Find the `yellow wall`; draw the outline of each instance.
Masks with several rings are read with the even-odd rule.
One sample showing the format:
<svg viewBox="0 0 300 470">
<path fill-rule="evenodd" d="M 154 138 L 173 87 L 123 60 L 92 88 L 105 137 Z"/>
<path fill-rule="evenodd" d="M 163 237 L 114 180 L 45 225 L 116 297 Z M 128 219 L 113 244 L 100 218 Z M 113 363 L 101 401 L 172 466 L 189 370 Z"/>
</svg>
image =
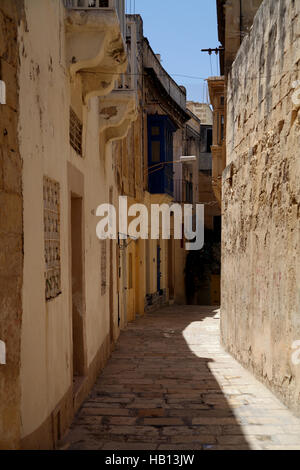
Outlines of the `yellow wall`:
<svg viewBox="0 0 300 470">
<path fill-rule="evenodd" d="M 92 98 L 82 113 L 85 137 L 83 144 L 85 151 L 84 158 L 79 157 L 69 144 L 69 104 L 79 113 L 80 80 L 76 80 L 71 98 L 68 71 L 65 61 L 64 10 L 62 2 L 29 0 L 25 2 L 28 33 L 22 25 L 19 32 L 21 47 L 20 102 L 20 144 L 23 161 L 24 229 L 24 271 L 21 367 L 22 397 L 22 437 L 29 435 L 41 425 L 72 385 L 72 320 L 70 286 L 70 195 L 68 191 L 68 164 L 81 174 L 83 182 L 83 207 L 85 248 L 82 254 L 84 261 L 84 289 L 85 293 L 84 330 L 87 362 L 85 367 L 89 367 L 109 333 L 109 267 L 107 262 L 107 287 L 105 295 L 101 295 L 101 256 L 100 243 L 96 236 L 96 223 L 95 210 L 99 204 L 109 202 L 109 187 L 114 187 L 113 200 L 117 200 L 118 194 L 115 188 L 112 164 L 112 150 L 109 146 L 107 155 L 99 154 L 99 135 L 98 98 Z M 60 228 L 62 293 L 52 301 L 45 303 L 44 258 L 43 179 L 44 174 L 60 183 Z M 117 324 L 117 286 L 115 280 L 113 314 L 115 328 Z M 117 279 L 115 242 L 113 242 L 113 279 Z M 43 47 L 36 47 L 41 42 Z"/>
<path fill-rule="evenodd" d="M 103 346 L 118 338 L 119 333 L 118 308 L 120 319 L 120 327 L 126 327 L 127 322 L 144 313 L 145 295 L 157 292 L 157 240 L 131 242 L 127 248 L 119 249 L 116 241 L 106 243 L 105 290 L 101 272 L 102 246 L 96 235 L 97 218 L 94 213 L 100 204 L 111 202 L 117 207 L 119 194 L 128 194 L 133 202 L 151 203 L 171 202 L 171 198 L 165 196 L 153 197 L 143 191 L 144 176 L 142 131 L 144 126 L 144 118 L 142 112 L 126 138 L 119 144 L 106 145 L 99 138 L 99 98 L 93 97 L 85 105 L 81 99 L 83 87 L 80 74 L 71 79 L 66 61 L 65 10 L 62 2 L 50 0 L 25 0 L 27 31 L 22 23 L 19 29 L 20 55 L 20 151 L 23 158 L 24 234 L 24 271 L 21 361 L 21 407 L 22 423 L 21 438 L 26 438 L 39 429 L 73 386 L 72 282 L 71 255 L 71 192 L 79 194 L 83 201 L 82 252 L 77 254 L 83 259 L 83 306 L 82 313 L 85 373 L 89 371 Z M 44 219 L 43 186 L 44 175 L 54 180 L 60 184 L 60 241 L 61 295 L 46 303 L 45 296 Z M 70 105 L 83 123 L 83 156 L 79 156 L 69 144 L 69 117 Z M 160 240 L 161 252 L 161 289 L 168 289 L 168 241 Z M 149 293 L 146 289 L 146 263 L 149 259 Z M 132 284 L 129 284 L 129 260 L 132 256 Z M 122 171 L 117 175 L 120 165 Z"/>
</svg>

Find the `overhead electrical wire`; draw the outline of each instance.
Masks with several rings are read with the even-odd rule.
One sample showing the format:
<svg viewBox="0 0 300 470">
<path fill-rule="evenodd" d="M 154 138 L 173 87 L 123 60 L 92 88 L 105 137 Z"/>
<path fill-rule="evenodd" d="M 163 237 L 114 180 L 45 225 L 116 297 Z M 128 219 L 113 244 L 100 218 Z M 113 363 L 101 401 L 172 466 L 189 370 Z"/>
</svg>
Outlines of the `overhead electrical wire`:
<svg viewBox="0 0 300 470">
<path fill-rule="evenodd" d="M 283 76 L 288 73 L 293 73 L 298 72 L 300 71 L 299 67 L 298 69 L 281 71 L 283 72 L 279 73 L 273 73 L 267 76 L 260 75 L 251 77 L 247 77 L 247 81 L 249 79 L 255 80 L 260 79 L 268 79 L 268 81 L 271 77 L 276 76 L 282 75 Z M 100 72 L 98 72 L 84 71 L 85 74 L 91 74 L 114 75 L 141 76 L 147 76 L 147 73 L 125 73 L 127 72 L 122 73 Z M 187 78 L 191 79 L 207 81 L 209 77 L 205 77 L 191 76 L 183 74 L 173 73 L 166 72 L 166 74 L 170 76 L 170 78 L 177 76 L 178 77 Z M 160 76 L 165 76 L 165 74 L 157 74 L 158 78 Z"/>
</svg>

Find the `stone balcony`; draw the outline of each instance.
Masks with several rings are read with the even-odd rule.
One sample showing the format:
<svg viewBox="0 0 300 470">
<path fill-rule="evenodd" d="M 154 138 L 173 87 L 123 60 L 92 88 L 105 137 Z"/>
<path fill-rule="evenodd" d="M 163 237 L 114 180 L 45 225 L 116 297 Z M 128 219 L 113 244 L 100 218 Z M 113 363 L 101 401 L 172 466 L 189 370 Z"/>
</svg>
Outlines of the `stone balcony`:
<svg viewBox="0 0 300 470">
<path fill-rule="evenodd" d="M 112 91 L 120 74 L 126 72 L 128 63 L 124 38 L 125 19 L 124 6 L 124 1 L 114 0 L 65 0 L 66 14 L 65 20 L 66 38 L 66 53 L 71 79 L 75 79 L 76 74 L 80 74 L 82 81 L 82 87 L 83 99 L 86 104 L 91 96 L 106 96 Z"/>
<path fill-rule="evenodd" d="M 160 60 L 159 55 L 155 54 L 152 49 L 147 39 L 144 38 L 143 48 L 144 60 L 144 66 L 147 71 L 155 76 L 160 83 L 162 87 L 165 91 L 169 98 L 171 98 L 178 107 L 186 113 L 186 92 L 183 87 L 180 87 L 172 78 L 163 67 Z M 186 121 L 191 117 L 187 115 L 188 119 Z"/>
<path fill-rule="evenodd" d="M 101 134 L 101 140 L 105 146 L 111 142 L 125 138 L 133 122 L 137 119 L 138 113 L 138 101 L 137 78 L 138 72 L 137 55 L 136 24 L 128 19 L 127 24 L 127 37 L 130 37 L 130 46 L 127 50 L 128 62 L 126 73 L 119 75 L 114 88 L 110 94 L 99 99 L 99 130 Z"/>
<path fill-rule="evenodd" d="M 115 10 L 118 16 L 120 24 L 122 35 L 125 39 L 125 27 L 126 23 L 125 14 L 125 0 L 65 0 L 65 4 L 66 8 L 70 9 L 83 10 L 99 10 L 103 11 L 108 10 Z"/>
</svg>

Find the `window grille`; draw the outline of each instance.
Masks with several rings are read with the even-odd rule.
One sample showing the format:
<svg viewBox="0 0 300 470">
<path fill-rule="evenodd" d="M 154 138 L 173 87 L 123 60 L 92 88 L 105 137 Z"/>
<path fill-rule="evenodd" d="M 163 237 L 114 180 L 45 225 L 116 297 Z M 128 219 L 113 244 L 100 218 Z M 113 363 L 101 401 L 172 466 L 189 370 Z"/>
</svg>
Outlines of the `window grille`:
<svg viewBox="0 0 300 470">
<path fill-rule="evenodd" d="M 60 188 L 59 183 L 47 177 L 44 177 L 43 185 L 44 209 L 44 245 L 45 267 L 45 296 L 47 301 L 54 299 L 61 293 L 61 274 L 60 251 Z"/>
<path fill-rule="evenodd" d="M 76 152 L 78 154 L 82 157 L 82 124 L 81 122 L 71 107 L 70 109 L 70 143 L 73 148 Z"/>
</svg>

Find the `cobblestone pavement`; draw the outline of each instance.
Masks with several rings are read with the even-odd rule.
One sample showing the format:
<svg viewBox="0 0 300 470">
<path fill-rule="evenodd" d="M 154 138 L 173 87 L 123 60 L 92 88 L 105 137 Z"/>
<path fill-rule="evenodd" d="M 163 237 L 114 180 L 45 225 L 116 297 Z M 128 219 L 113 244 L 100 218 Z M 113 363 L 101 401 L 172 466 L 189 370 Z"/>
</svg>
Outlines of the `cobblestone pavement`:
<svg viewBox="0 0 300 470">
<path fill-rule="evenodd" d="M 222 349 L 219 343 L 219 314 L 212 307 L 172 306 L 138 319 L 122 333 L 110 360 L 97 381 L 89 397 L 83 405 L 62 445 L 62 449 L 145 450 L 282 449 L 300 449 L 300 420 L 295 417 L 261 384 Z"/>
</svg>

